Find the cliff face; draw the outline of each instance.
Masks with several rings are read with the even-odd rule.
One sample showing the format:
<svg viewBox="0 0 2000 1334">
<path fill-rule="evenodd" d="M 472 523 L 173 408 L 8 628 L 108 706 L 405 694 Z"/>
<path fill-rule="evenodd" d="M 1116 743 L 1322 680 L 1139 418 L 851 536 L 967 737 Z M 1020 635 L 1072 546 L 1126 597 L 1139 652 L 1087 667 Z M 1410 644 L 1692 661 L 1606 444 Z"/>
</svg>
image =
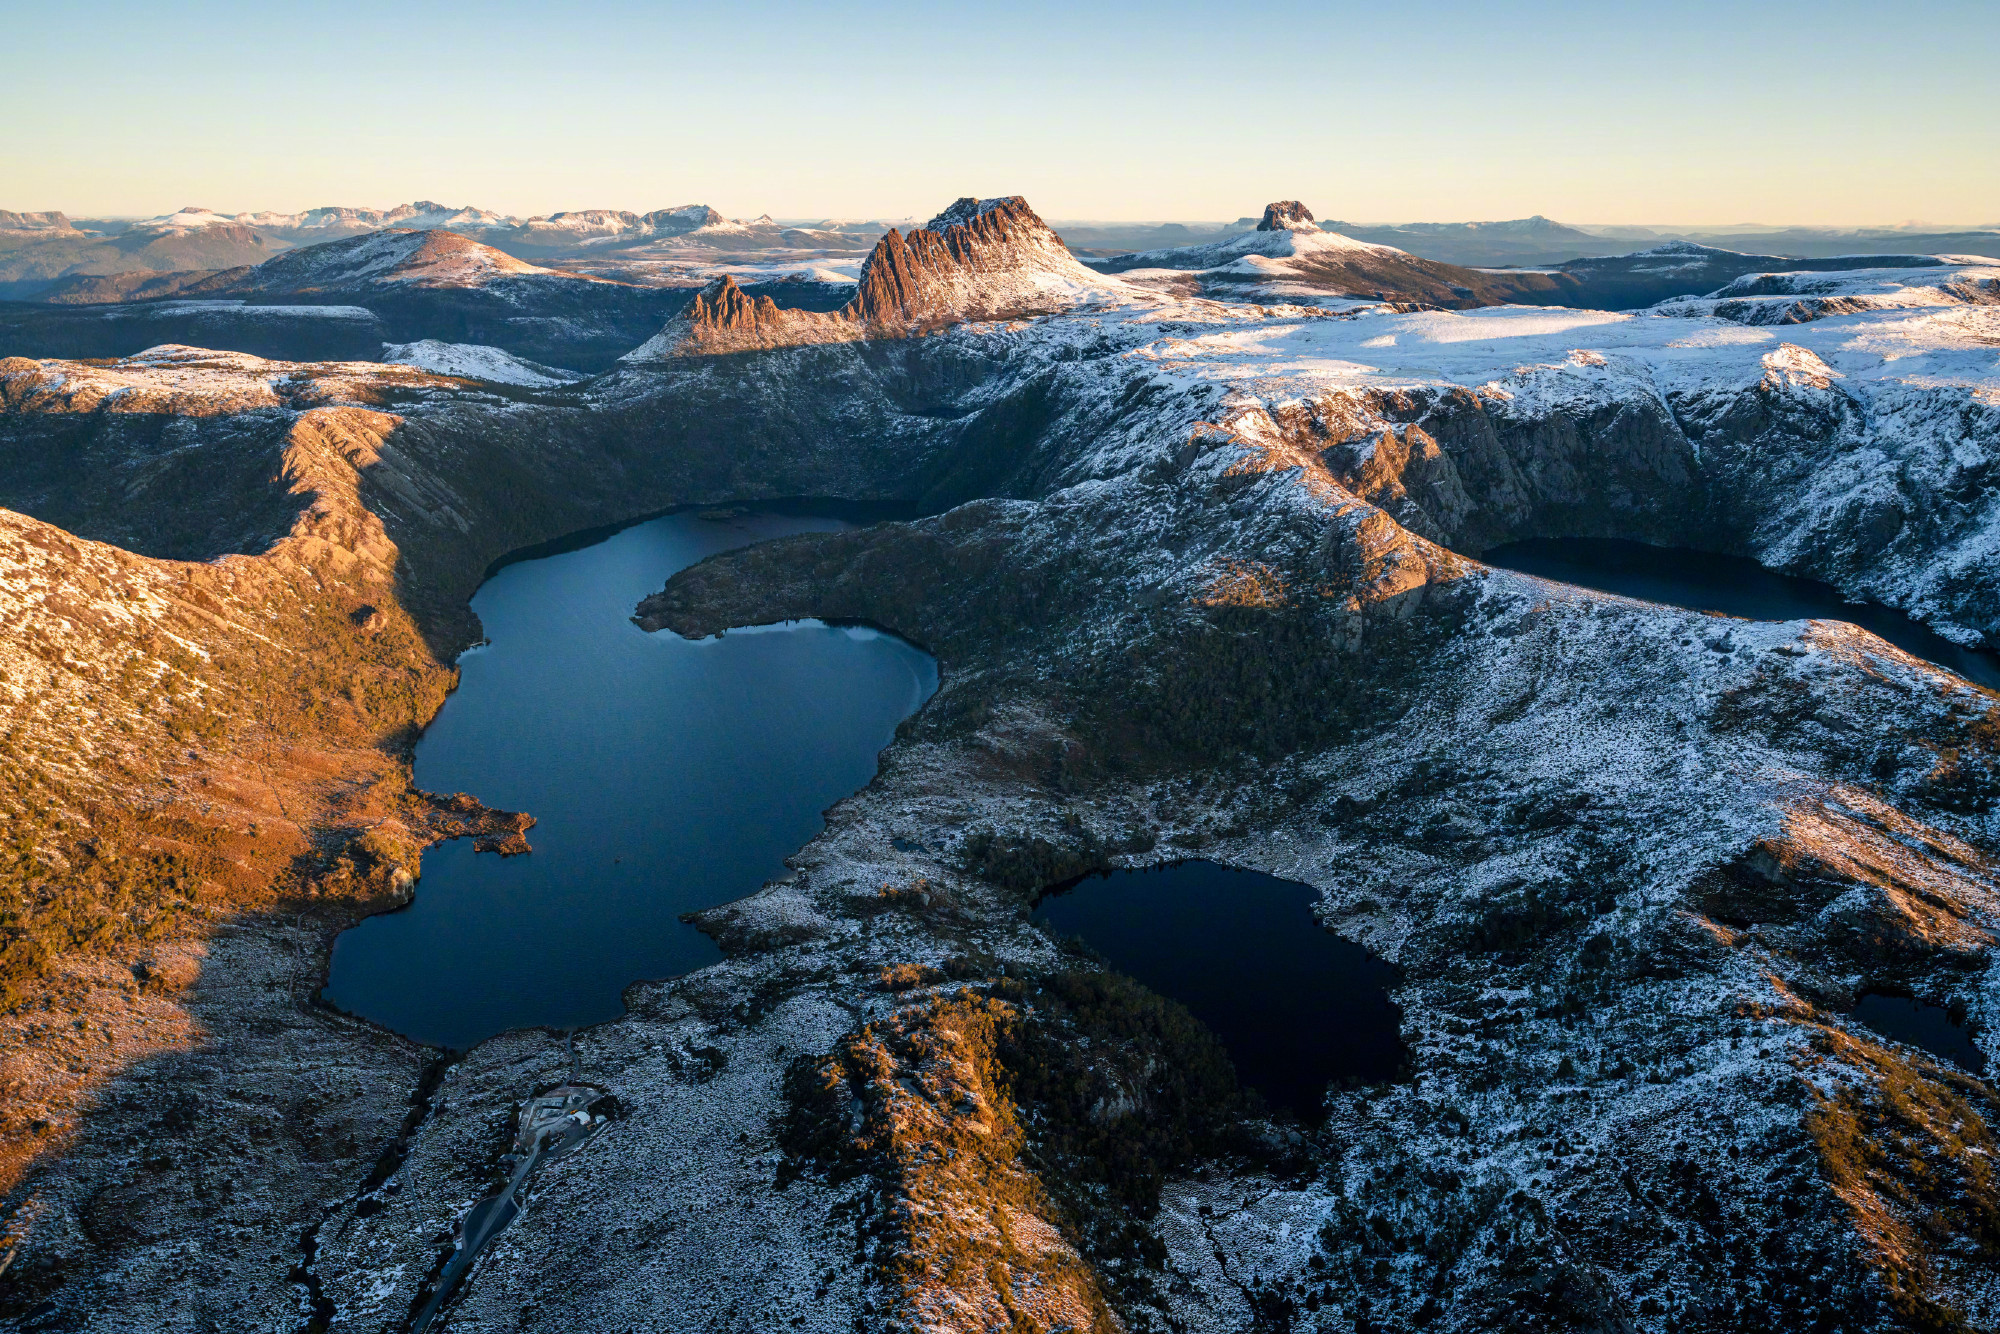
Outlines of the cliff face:
<svg viewBox="0 0 2000 1334">
<path fill-rule="evenodd" d="M 907 336 L 955 322 L 1017 318 L 1065 309 L 1102 281 L 1073 258 L 1056 235 L 1019 196 L 989 200 L 961 199 L 905 238 L 891 228 L 862 267 L 857 295 L 848 313 L 871 330 Z"/>
<path fill-rule="evenodd" d="M 1259 231 L 1275 231 L 1282 230 L 1316 232 L 1321 231 L 1312 213 L 1305 205 L 1295 200 L 1273 202 L 1267 206 L 1255 229 Z"/>
<path fill-rule="evenodd" d="M 992 200 L 962 199 L 907 236 L 891 227 L 862 265 L 855 296 L 837 312 L 825 313 L 781 309 L 768 297 L 749 299 L 727 275 L 699 296 L 686 314 L 624 359 L 637 364 L 672 357 L 879 338 L 913 337 L 961 322 L 1022 318 L 1068 309 L 1108 285 L 1076 261 L 1053 232 L 1019 196 Z"/>
<path fill-rule="evenodd" d="M 1470 553 L 1530 536 L 1611 536 L 1750 555 L 1769 567 L 1833 583 L 1852 594 L 1902 607 L 1966 644 L 2000 644 L 2000 606 L 1983 571 L 2000 516 L 1984 483 L 2000 436 L 2000 407 L 1976 392 L 1922 382 L 1858 385 L 1797 344 L 1784 344 L 1743 368 L 1700 384 L 1665 387 L 1633 367 L 1584 361 L 1527 372 L 1505 396 L 1463 389 L 1336 396 L 1303 403 L 1280 416 L 1299 446 L 1322 453 L 1341 481 L 1430 539 Z"/>
</svg>

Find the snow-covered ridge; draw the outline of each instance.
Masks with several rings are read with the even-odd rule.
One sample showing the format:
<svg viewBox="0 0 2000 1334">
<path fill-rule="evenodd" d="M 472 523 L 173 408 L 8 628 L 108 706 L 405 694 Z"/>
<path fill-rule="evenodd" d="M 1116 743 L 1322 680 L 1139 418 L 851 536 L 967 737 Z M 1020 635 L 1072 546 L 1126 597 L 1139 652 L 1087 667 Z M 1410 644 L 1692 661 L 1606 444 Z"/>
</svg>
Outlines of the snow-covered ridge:
<svg viewBox="0 0 2000 1334">
<path fill-rule="evenodd" d="M 1834 316 L 1874 311 L 1896 311 L 2000 305 L 2000 263 L 1977 257 L 1956 257 L 1957 262 L 1928 268 L 1876 268 L 1832 272 L 1816 271 L 1745 274 L 1704 297 L 1669 300 L 1654 308 L 1663 315 L 1708 316 L 1751 325 L 1797 325 Z"/>
<path fill-rule="evenodd" d="M 1246 258 L 1291 259 L 1337 254 L 1356 255 L 1401 256 L 1407 253 L 1393 247 L 1357 241 L 1339 233 L 1287 228 L 1248 231 L 1227 241 L 1141 252 L 1118 257 L 1118 270 L 1140 269 L 1204 270 L 1220 268 Z"/>
<path fill-rule="evenodd" d="M 250 285 L 258 290 L 291 290 L 350 286 L 379 283 L 404 283 L 428 287 L 474 287 L 501 277 L 542 276 L 580 282 L 590 280 L 533 265 L 448 230 L 392 230 L 296 249 L 260 265 Z"/>
<path fill-rule="evenodd" d="M 1945 262 L 1940 257 L 1914 254 L 1861 254 L 1810 259 L 1796 259 L 1738 251 L 1686 241 L 1671 241 L 1630 253 L 1576 259 L 1560 266 L 1562 271 L 1587 277 L 1604 271 L 1631 274 L 1700 273 L 1703 269 L 1732 270 L 1739 274 L 1749 270 L 1776 271 L 1847 271 L 1884 267 L 1917 268 L 1933 267 Z"/>
<path fill-rule="evenodd" d="M 434 373 L 529 387 L 551 387 L 574 382 L 585 377 L 575 372 L 544 366 L 515 357 L 497 348 L 481 345 L 443 342 L 429 339 L 405 344 L 384 344 L 382 355 L 384 363 L 405 365 Z"/>
<path fill-rule="evenodd" d="M 486 235 L 532 245 L 678 238 L 700 232 L 733 235 L 780 231 L 770 215 L 731 220 L 705 204 L 685 204 L 644 212 L 602 208 L 567 210 L 524 218 L 473 207 L 453 208 L 427 200 L 388 208 L 321 207 L 292 213 L 265 210 L 231 214 L 194 205 L 133 223 L 133 229 L 166 232 L 189 232 L 212 228 L 246 227 L 290 241 L 307 242 L 387 229 L 446 230 Z M 827 223 L 827 230 L 866 230 L 858 225 Z"/>
<path fill-rule="evenodd" d="M 321 232 L 348 232 L 392 227 L 478 229 L 516 226 L 520 220 L 477 208 L 452 208 L 426 200 L 385 209 L 322 206 L 292 214 L 266 210 L 227 214 L 194 205 L 169 214 L 141 220 L 133 226 L 156 229 L 189 230 L 220 226 L 245 226 L 274 231 Z"/>
<path fill-rule="evenodd" d="M 592 209 L 560 212 L 544 218 L 533 218 L 511 225 L 519 241 L 553 243 L 562 240 L 580 241 L 683 236 L 705 228 L 729 225 L 719 213 L 705 205 L 687 205 L 640 214 L 606 209 Z"/>
<path fill-rule="evenodd" d="M 437 384 L 435 373 L 412 366 L 362 362 L 292 362 L 269 360 L 248 354 L 166 343 L 107 364 L 15 359 L 0 374 L 8 396 L 18 402 L 34 402 L 40 411 L 138 413 L 209 417 L 268 408 L 371 404 L 384 386 L 427 387 Z"/>
<path fill-rule="evenodd" d="M 1135 331 L 1165 326 L 1173 331 L 1142 342 L 1129 354 L 1156 362 L 1176 377 L 1257 384 L 1265 395 L 1307 398 L 1332 390 L 1460 387 L 1517 396 L 1547 392 L 1614 397 L 1635 376 L 1660 393 L 1756 384 L 1770 369 L 1766 357 L 1789 346 L 1803 350 L 1848 381 L 1880 391 L 1951 384 L 2000 400 L 2000 304 L 1870 310 L 1776 331 L 1678 309 L 1678 302 L 1651 312 L 1613 312 L 1515 306 L 1399 313 L 1379 306 L 1333 316 L 1307 307 L 1248 308 L 1207 302 L 1126 316 Z"/>
</svg>

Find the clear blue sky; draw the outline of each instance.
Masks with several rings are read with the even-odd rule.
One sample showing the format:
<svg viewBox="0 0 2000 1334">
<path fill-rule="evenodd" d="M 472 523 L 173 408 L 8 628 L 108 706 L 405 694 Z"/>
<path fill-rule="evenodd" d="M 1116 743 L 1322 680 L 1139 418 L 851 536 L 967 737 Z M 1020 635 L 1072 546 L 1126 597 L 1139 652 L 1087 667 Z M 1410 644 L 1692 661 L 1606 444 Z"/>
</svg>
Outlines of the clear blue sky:
<svg viewBox="0 0 2000 1334">
<path fill-rule="evenodd" d="M 154 214 L 192 203 L 225 211 L 432 199 L 514 212 L 708 203 L 731 215 L 926 215 L 960 194 L 1020 193 L 1051 218 L 1233 218 L 1282 196 L 1304 199 L 1321 217 L 1363 221 L 1495 219 L 1539 213 L 1579 222 L 2000 223 L 2000 26 L 1992 0 L 1507 3 L 1437 0 L 1376 4 L 1155 0 L 971 5 L 882 1 L 438 5 L 417 0 L 237 4 L 14 5 L 0 31 L 0 208 Z"/>
</svg>

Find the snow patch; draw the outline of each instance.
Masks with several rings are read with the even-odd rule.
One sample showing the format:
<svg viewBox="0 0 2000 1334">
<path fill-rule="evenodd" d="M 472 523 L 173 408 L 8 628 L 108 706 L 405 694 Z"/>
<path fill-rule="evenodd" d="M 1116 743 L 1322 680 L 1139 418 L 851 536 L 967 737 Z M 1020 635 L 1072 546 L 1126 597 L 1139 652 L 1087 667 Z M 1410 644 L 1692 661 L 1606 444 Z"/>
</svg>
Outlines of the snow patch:
<svg viewBox="0 0 2000 1334">
<path fill-rule="evenodd" d="M 405 365 L 434 373 L 529 387 L 551 387 L 575 382 L 586 377 L 579 373 L 540 365 L 516 357 L 498 348 L 482 345 L 445 342 L 427 339 L 405 344 L 384 344 L 382 355 L 383 362 Z"/>
</svg>

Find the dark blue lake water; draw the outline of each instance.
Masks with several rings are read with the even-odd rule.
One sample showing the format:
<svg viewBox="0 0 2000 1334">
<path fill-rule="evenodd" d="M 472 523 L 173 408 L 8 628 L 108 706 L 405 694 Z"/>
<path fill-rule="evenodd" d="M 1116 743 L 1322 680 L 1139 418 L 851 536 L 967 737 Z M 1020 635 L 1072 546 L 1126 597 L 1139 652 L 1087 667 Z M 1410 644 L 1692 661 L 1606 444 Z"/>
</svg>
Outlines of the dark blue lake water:
<svg viewBox="0 0 2000 1334">
<path fill-rule="evenodd" d="M 2000 653 L 1964 648 L 1900 612 L 1879 604 L 1850 602 L 1830 585 L 1770 571 L 1750 559 L 1611 539 L 1531 539 L 1489 550 L 1480 559 L 1488 564 L 1622 596 L 1756 620 L 1834 619 L 1855 624 L 1896 646 L 1988 688 L 2000 688 Z"/>
<path fill-rule="evenodd" d="M 1951 1010 L 1909 997 L 1869 992 L 1859 998 L 1855 1014 L 1862 1023 L 1895 1040 L 1918 1048 L 1976 1074 L 1983 1073 L 1986 1064 L 1984 1056 L 1960 1022 L 1953 1021 Z"/>
<path fill-rule="evenodd" d="M 1042 898 L 1035 914 L 1059 939 L 1077 935 L 1117 970 L 1181 1004 L 1216 1033 L 1228 1050 L 1242 1082 L 1260 1091 L 1271 1104 L 1311 1123 L 1321 1119 L 1326 1088 L 1338 1081 L 1383 1082 L 1399 1077 L 1406 1055 L 1400 1036 L 1401 1015 L 1387 993 L 1397 980 L 1397 968 L 1323 928 L 1311 910 L 1319 892 L 1306 885 L 1202 860 L 1167 866 L 1096 874 Z"/>
<path fill-rule="evenodd" d="M 783 859 L 821 831 L 823 810 L 871 781 L 879 752 L 938 685 L 930 656 L 889 634 L 810 621 L 741 631 L 697 642 L 635 628 L 630 614 L 674 572 L 713 553 L 787 534 L 847 527 L 839 518 L 751 513 L 719 521 L 684 512 L 630 527 L 590 545 L 500 567 L 472 599 L 491 643 L 461 657 L 462 681 L 417 745 L 414 783 L 433 792 L 469 791 L 491 806 L 534 814 L 531 854 L 504 859 L 459 840 L 426 851 L 414 904 L 346 930 L 335 943 L 326 999 L 422 1042 L 461 1049 L 511 1027 L 581 1025 L 617 1017 L 628 983 L 682 973 L 720 958 L 712 941 L 678 920 L 682 913 L 737 898 L 784 871 Z"/>
</svg>

